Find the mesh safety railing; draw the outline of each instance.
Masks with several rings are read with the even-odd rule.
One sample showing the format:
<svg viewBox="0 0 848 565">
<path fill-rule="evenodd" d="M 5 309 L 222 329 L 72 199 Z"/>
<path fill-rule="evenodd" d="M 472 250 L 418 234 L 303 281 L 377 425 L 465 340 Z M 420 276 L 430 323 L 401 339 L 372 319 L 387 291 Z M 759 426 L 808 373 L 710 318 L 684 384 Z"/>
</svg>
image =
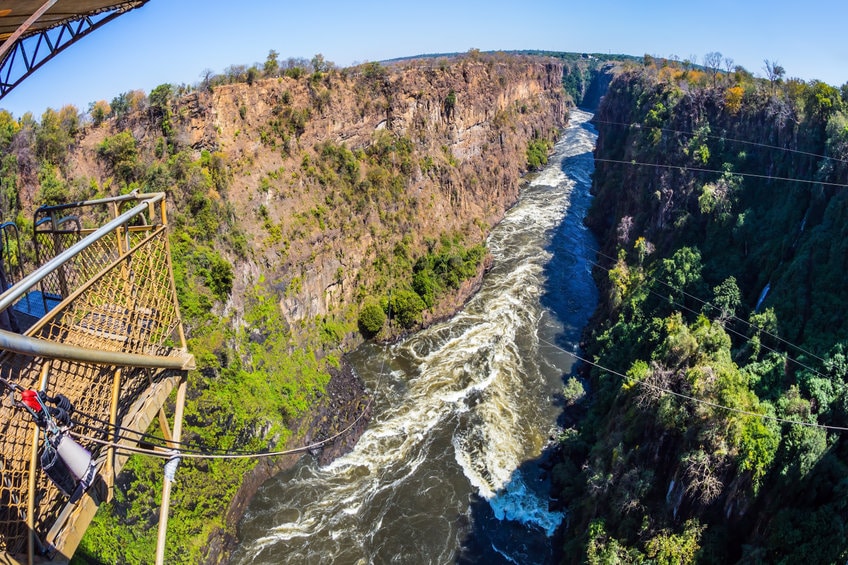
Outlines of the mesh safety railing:
<svg viewBox="0 0 848 565">
<path fill-rule="evenodd" d="M 1 337 L 14 344 L 0 347 L 0 377 L 27 389 L 43 390 L 51 397 L 62 393 L 74 405 L 73 429 L 85 436 L 112 442 L 116 428 L 132 416 L 133 402 L 158 379 L 168 378 L 191 362 L 184 348 L 171 266 L 163 194 L 123 196 L 121 202 L 136 205 L 130 211 L 118 214 L 113 200 L 79 203 L 78 208 L 111 205 L 115 218 L 97 230 L 68 229 L 59 224 L 55 234 L 41 228 L 42 250 L 53 244 L 54 258 L 40 257 L 44 265 L 0 296 L 0 311 L 37 284 L 57 295 L 61 301 L 21 337 L 15 338 L 5 331 Z M 68 505 L 68 499 L 38 468 L 31 468 L 33 445 L 41 442 L 31 416 L 16 403 L 9 390 L 4 392 L 0 406 L 0 477 L 0 551 L 12 555 L 26 553 L 30 531 L 35 534 L 36 550 L 49 550 L 47 536 Z M 103 465 L 107 448 L 84 437 L 78 440 Z M 122 356 L 112 361 L 98 357 L 97 352 Z M 66 347 L 57 352 L 49 349 L 54 343 Z"/>
</svg>

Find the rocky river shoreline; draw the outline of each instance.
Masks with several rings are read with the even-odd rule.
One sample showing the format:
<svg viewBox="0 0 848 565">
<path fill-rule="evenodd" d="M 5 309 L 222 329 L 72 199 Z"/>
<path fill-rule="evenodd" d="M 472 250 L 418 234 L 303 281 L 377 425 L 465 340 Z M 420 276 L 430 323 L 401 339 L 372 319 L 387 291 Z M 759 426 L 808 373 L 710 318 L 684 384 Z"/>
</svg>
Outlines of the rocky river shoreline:
<svg viewBox="0 0 848 565">
<path fill-rule="evenodd" d="M 208 565 L 226 563 L 239 542 L 238 525 L 252 499 L 264 482 L 292 467 L 307 453 L 316 458 L 320 465 L 326 465 L 351 450 L 368 425 L 372 412 L 372 396 L 346 360 L 342 358 L 339 369 L 330 368 L 331 378 L 324 392 L 319 398 L 315 409 L 305 416 L 297 427 L 301 432 L 289 447 L 296 452 L 262 459 L 244 478 L 227 511 L 226 530 L 213 532 L 208 543 L 204 563 Z"/>
<path fill-rule="evenodd" d="M 291 448 L 295 449 L 299 446 L 315 446 L 298 452 L 262 459 L 245 477 L 227 512 L 226 529 L 213 532 L 208 543 L 204 563 L 208 565 L 226 563 L 239 544 L 238 525 L 245 513 L 250 502 L 264 483 L 278 474 L 291 468 L 307 453 L 316 459 L 319 465 L 324 466 L 352 450 L 367 427 L 373 411 L 373 395 L 353 369 L 346 358 L 342 356 L 339 368 L 330 368 L 331 378 L 324 392 L 319 398 L 315 409 L 305 416 L 297 428 L 302 431 L 297 442 Z M 448 319 L 459 311 L 480 289 L 485 275 L 492 267 L 492 257 L 487 255 L 475 276 L 463 282 L 455 292 L 443 297 L 434 309 L 425 313 L 421 326 L 416 331 Z M 397 333 L 385 342 L 393 342 L 403 339 L 408 333 Z"/>
</svg>

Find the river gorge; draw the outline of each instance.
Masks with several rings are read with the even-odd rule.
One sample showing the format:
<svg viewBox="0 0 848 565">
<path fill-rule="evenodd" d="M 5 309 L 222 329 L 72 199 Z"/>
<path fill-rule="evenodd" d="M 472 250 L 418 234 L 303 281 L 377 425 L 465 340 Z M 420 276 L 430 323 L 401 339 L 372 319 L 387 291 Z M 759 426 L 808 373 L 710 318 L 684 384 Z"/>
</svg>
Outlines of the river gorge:
<svg viewBox="0 0 848 565">
<path fill-rule="evenodd" d="M 365 344 L 350 355 L 350 361 L 376 397 L 373 420 L 352 452 L 321 468 L 310 457 L 266 483 L 254 498 L 240 526 L 241 547 L 232 559 L 237 563 L 404 563 L 491 562 L 544 563 L 554 560 L 551 537 L 565 514 L 549 509 L 549 486 L 543 464 L 543 453 L 556 430 L 563 410 L 561 389 L 575 362 L 564 350 L 576 350 L 581 332 L 597 301 L 590 268 L 595 241 L 582 223 L 589 206 L 595 135 L 590 114 L 576 109 L 546 168 L 522 192 L 519 201 L 492 232 L 487 243 L 495 261 L 480 290 L 456 316 L 392 345 Z"/>
</svg>

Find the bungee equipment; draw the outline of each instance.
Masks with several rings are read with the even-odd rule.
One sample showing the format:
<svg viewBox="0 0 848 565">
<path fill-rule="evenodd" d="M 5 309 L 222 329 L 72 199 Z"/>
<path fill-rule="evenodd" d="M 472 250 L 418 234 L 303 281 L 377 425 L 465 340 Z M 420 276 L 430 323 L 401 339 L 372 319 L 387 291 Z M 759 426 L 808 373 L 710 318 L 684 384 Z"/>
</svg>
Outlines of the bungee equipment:
<svg viewBox="0 0 848 565">
<path fill-rule="evenodd" d="M 32 417 L 43 433 L 43 445 L 39 458 L 41 469 L 63 494 L 69 497 L 69 502 L 75 503 L 91 485 L 96 477 L 97 467 L 92 458 L 91 453 L 73 439 L 67 432 L 72 425 L 71 416 L 74 410 L 73 406 L 68 398 L 61 394 L 51 397 L 44 391 L 26 390 L 14 384 L 11 389 L 20 392 L 21 400 L 16 403 L 25 409 Z"/>
</svg>

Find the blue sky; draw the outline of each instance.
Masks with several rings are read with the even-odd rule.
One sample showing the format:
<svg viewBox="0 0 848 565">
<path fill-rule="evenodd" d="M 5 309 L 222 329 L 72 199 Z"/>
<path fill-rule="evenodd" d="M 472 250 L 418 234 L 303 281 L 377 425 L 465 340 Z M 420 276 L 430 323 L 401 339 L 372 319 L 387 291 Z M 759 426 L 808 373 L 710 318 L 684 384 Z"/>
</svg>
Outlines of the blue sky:
<svg viewBox="0 0 848 565">
<path fill-rule="evenodd" d="M 38 118 L 48 106 L 57 109 L 70 102 L 85 111 L 90 103 L 136 89 L 150 90 L 161 83 L 196 84 L 205 68 L 221 73 L 228 65 L 262 63 L 272 48 L 282 57 L 311 57 L 317 53 L 341 66 L 426 53 L 466 51 L 471 48 L 486 50 L 538 49 L 579 52 L 618 53 L 701 59 L 707 52 L 718 51 L 762 77 L 763 58 L 779 62 L 791 77 L 822 80 L 836 86 L 848 82 L 848 1 L 826 0 L 802 3 L 779 0 L 680 0 L 581 0 L 394 1 L 280 0 L 150 0 L 148 4 L 117 19 L 57 56 L 0 101 L 0 105 L 19 117 L 29 110 Z"/>
</svg>

